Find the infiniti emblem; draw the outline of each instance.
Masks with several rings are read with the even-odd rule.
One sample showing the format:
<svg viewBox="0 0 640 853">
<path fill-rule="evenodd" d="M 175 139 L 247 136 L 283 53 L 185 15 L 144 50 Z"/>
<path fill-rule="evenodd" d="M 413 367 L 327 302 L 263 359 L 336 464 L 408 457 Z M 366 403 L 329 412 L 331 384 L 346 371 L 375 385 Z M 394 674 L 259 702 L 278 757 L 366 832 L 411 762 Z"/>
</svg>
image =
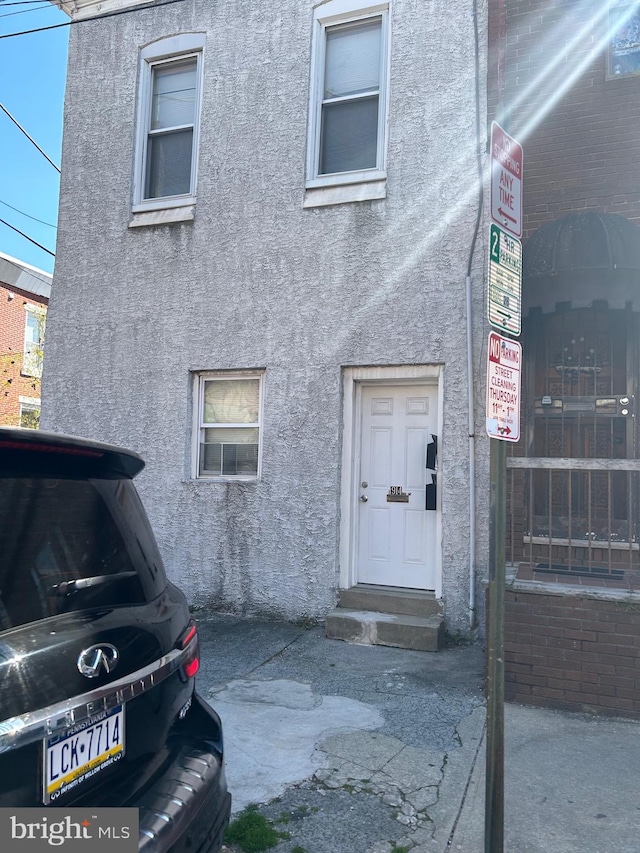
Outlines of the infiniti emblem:
<svg viewBox="0 0 640 853">
<path fill-rule="evenodd" d="M 113 671 L 117 665 L 119 658 L 119 653 L 115 646 L 109 643 L 102 643 L 90 647 L 82 651 L 78 657 L 77 666 L 80 673 L 88 678 L 98 677 L 103 669 L 107 674 Z"/>
</svg>

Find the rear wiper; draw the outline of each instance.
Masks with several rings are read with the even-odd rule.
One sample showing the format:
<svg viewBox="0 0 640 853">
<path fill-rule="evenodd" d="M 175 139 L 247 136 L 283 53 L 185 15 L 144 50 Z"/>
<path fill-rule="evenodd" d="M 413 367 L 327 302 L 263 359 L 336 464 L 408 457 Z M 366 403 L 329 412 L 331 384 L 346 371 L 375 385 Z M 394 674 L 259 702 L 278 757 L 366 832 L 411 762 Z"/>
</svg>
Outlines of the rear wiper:
<svg viewBox="0 0 640 853">
<path fill-rule="evenodd" d="M 62 596 L 67 596 L 79 591 L 112 582 L 135 577 L 137 573 L 133 570 L 116 574 L 106 575 L 101 575 L 90 577 L 64 581 L 51 587 L 51 593 Z"/>
</svg>

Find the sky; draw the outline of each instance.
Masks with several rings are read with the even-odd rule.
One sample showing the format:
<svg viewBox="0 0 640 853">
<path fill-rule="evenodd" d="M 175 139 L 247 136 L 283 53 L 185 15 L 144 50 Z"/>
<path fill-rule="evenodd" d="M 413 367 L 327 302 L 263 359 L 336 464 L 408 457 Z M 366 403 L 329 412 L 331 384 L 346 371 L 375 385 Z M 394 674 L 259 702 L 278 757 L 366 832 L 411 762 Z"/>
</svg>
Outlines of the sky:
<svg viewBox="0 0 640 853">
<path fill-rule="evenodd" d="M 56 165 L 60 168 L 64 95 L 69 26 L 41 32 L 0 39 L 0 102 Z M 21 231 L 50 251 L 55 253 L 57 215 L 58 211 L 59 173 L 0 108 L 0 218 Z M 0 0 L 0 36 L 68 22 L 68 16 L 45 0 Z M 0 221 L 0 251 L 30 265 L 49 272 L 53 272 L 54 258 Z"/>
</svg>

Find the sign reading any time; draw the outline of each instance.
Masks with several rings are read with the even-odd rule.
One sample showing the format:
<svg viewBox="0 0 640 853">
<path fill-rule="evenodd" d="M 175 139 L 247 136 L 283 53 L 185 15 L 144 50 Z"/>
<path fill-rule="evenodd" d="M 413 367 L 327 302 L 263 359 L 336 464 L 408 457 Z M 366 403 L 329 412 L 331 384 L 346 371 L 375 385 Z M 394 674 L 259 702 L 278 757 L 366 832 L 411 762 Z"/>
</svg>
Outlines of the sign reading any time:
<svg viewBox="0 0 640 853">
<path fill-rule="evenodd" d="M 497 225 L 493 223 L 490 228 L 490 241 L 488 287 L 488 318 L 491 325 L 516 336 L 520 336 L 521 328 L 522 253 L 522 246 L 519 239 L 509 234 Z"/>
<path fill-rule="evenodd" d="M 522 190 L 523 150 L 521 145 L 504 131 L 497 123 L 493 121 L 491 131 L 491 215 L 493 220 L 518 238 L 522 235 Z"/>
<path fill-rule="evenodd" d="M 518 342 L 503 337 L 496 332 L 490 332 L 489 339 L 487 376 L 486 433 L 492 438 L 507 441 L 517 442 L 520 437 L 520 412 L 522 347 Z"/>
</svg>

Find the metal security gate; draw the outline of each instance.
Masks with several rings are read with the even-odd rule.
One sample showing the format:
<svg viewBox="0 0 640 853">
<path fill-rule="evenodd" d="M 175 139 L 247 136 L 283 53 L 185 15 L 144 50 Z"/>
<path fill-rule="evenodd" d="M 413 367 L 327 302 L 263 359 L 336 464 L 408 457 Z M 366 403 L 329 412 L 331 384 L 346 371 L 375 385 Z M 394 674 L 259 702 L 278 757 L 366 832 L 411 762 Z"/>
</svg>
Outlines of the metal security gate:
<svg viewBox="0 0 640 853">
<path fill-rule="evenodd" d="M 638 449 L 637 407 L 640 364 L 638 352 L 639 314 L 629 311 L 613 310 L 597 302 L 592 308 L 559 310 L 552 314 L 532 311 L 526 321 L 524 334 L 525 356 L 529 366 L 524 392 L 526 403 L 523 426 L 524 438 L 509 461 L 510 508 L 509 547 L 512 561 L 525 561 L 538 578 L 544 575 L 560 580 L 585 578 L 587 582 L 603 580 L 624 586 L 640 568 L 640 463 Z"/>
</svg>

